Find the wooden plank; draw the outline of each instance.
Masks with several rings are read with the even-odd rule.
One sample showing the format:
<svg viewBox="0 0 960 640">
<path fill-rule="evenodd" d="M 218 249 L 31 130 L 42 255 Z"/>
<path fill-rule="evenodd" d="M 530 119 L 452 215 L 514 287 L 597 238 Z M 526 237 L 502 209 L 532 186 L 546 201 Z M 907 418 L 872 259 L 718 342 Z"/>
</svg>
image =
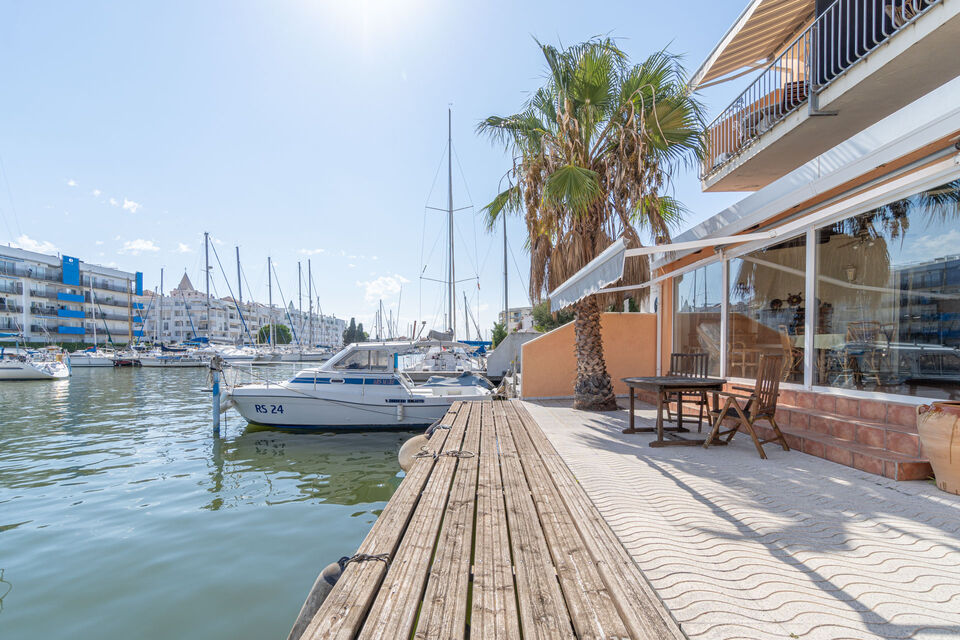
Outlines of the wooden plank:
<svg viewBox="0 0 960 640">
<path fill-rule="evenodd" d="M 626 626 L 590 554 L 543 461 L 537 453 L 513 404 L 507 402 L 504 409 L 530 489 L 565 599 L 578 638 L 625 638 L 628 634 Z"/>
<path fill-rule="evenodd" d="M 512 640 L 521 637 L 514 580 L 512 571 L 506 510 L 493 416 L 492 403 L 486 402 L 482 405 L 475 544 L 474 567 L 471 619 L 471 637 L 494 640 Z"/>
<path fill-rule="evenodd" d="M 450 495 L 450 487 L 459 459 L 450 455 L 438 458 L 398 549 L 358 637 L 362 639 L 382 639 L 393 640 L 410 636 L 420 607 L 430 565 L 436 546 L 440 526 Z M 460 407 L 443 451 L 460 450 L 472 403 L 460 403 Z"/>
<path fill-rule="evenodd" d="M 550 472 L 551 477 L 573 518 L 574 522 L 629 630 L 630 637 L 640 640 L 685 640 L 680 628 L 636 564 L 608 525 L 547 437 L 520 402 L 512 401 L 522 424 L 534 447 Z"/>
<path fill-rule="evenodd" d="M 355 637 L 372 604 L 387 570 L 386 565 L 381 562 L 350 563 L 300 638 L 307 640 L 345 639 Z M 379 516 L 357 552 L 368 554 L 395 553 L 436 463 L 432 458 L 423 458 L 415 462 Z M 443 451 L 451 431 L 440 430 L 428 441 L 427 450 L 433 452 Z M 454 403 L 444 418 L 443 424 L 452 424 L 458 415 L 463 403 Z"/>
<path fill-rule="evenodd" d="M 466 632 L 472 543 L 474 534 L 474 517 L 476 504 L 478 467 L 482 426 L 481 419 L 482 406 L 491 403 L 487 402 L 471 402 L 462 449 L 474 456 L 459 459 L 455 473 L 428 577 L 421 610 L 418 618 L 415 638 L 428 639 L 464 639 Z"/>
<path fill-rule="evenodd" d="M 512 434 L 501 401 L 494 404 L 494 423 L 500 450 L 500 460 L 512 553 L 515 568 L 516 586 L 523 637 L 527 640 L 538 638 L 549 640 L 574 637 L 570 618 L 541 526 L 521 465 Z"/>
</svg>

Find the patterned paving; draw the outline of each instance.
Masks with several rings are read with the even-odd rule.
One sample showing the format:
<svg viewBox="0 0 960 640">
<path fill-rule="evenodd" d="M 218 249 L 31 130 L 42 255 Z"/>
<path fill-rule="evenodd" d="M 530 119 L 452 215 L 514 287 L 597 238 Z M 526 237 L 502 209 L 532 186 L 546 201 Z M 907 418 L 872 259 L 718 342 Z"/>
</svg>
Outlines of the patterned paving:
<svg viewBox="0 0 960 640">
<path fill-rule="evenodd" d="M 940 492 L 929 482 L 897 482 L 768 444 L 768 461 L 760 460 L 748 438 L 740 434 L 730 447 L 705 450 L 701 447 L 649 448 L 649 434 L 623 435 L 627 412 L 578 413 L 559 402 L 525 403 L 690 638 L 725 639 L 960 638 L 960 497 Z M 640 409 L 637 414 L 652 423 L 653 410 Z"/>
</svg>

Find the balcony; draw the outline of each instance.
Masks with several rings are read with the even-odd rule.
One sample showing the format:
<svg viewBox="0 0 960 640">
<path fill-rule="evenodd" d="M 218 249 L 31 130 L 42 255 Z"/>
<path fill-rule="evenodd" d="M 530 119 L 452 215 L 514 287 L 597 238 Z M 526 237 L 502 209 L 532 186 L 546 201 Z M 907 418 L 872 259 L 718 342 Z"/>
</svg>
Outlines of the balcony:
<svg viewBox="0 0 960 640">
<path fill-rule="evenodd" d="M 749 191 L 758 190 L 952 79 L 960 75 L 960 56 L 944 53 L 955 51 L 960 35 L 960 0 L 837 0 L 783 46 L 747 89 L 708 126 L 709 143 L 700 175 L 704 191 Z"/>
</svg>

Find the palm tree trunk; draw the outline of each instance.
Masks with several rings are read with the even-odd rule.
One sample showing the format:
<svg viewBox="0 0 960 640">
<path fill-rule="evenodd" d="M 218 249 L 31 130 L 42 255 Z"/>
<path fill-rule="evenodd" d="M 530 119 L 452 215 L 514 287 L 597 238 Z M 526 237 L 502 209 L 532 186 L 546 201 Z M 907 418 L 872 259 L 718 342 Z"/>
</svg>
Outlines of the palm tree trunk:
<svg viewBox="0 0 960 640">
<path fill-rule="evenodd" d="M 575 408 L 583 410 L 615 410 L 617 406 L 610 378 L 606 368 L 603 351 L 600 322 L 601 315 L 596 296 L 590 296 L 575 305 L 575 345 L 577 360 L 577 376 L 575 384 Z"/>
</svg>

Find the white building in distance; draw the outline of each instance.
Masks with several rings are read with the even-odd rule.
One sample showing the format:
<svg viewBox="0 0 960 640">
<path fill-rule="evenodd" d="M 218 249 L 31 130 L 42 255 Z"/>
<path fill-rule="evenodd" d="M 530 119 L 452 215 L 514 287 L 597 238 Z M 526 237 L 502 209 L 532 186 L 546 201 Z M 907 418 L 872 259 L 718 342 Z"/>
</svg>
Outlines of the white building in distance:
<svg viewBox="0 0 960 640">
<path fill-rule="evenodd" d="M 255 302 L 237 303 L 232 297 L 210 298 L 208 326 L 207 296 L 194 288 L 188 277 L 185 273 L 178 286 L 167 295 L 157 295 L 149 291 L 144 293 L 145 314 L 144 339 L 170 343 L 179 343 L 195 337 L 207 337 L 212 343 L 231 344 L 255 344 L 260 327 L 272 324 L 282 324 L 291 328 L 295 341 L 305 345 L 340 347 L 345 326 L 344 320 L 314 312 L 312 316 L 306 311 L 301 314 L 291 305 L 286 309 L 280 306 L 273 307 Z"/>
</svg>

